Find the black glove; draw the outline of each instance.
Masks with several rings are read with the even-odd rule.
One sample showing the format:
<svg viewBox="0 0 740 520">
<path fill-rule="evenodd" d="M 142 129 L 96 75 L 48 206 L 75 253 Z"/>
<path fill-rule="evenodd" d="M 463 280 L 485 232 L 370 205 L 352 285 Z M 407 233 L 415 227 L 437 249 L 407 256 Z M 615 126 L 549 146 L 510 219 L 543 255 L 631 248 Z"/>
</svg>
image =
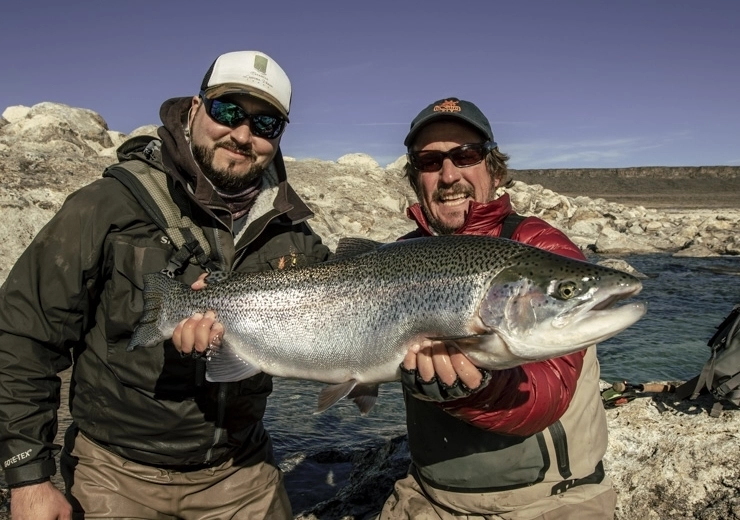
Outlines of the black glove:
<svg viewBox="0 0 740 520">
<path fill-rule="evenodd" d="M 410 370 L 406 368 L 401 363 L 401 381 L 403 385 L 412 396 L 422 400 L 438 402 L 446 402 L 461 398 L 467 397 L 487 386 L 491 379 L 491 375 L 489 371 L 479 369 L 482 376 L 480 385 L 474 389 L 469 389 L 458 377 L 452 385 L 448 385 L 438 379 L 436 375 L 429 381 L 423 381 L 417 370 Z"/>
</svg>

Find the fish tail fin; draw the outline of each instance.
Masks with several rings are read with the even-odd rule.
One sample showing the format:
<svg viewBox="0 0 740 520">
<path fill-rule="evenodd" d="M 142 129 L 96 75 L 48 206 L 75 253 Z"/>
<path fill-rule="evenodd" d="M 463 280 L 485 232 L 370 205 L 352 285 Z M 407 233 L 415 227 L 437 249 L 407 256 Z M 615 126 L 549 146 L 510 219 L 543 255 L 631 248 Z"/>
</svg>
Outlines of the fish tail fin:
<svg viewBox="0 0 740 520">
<path fill-rule="evenodd" d="M 144 288 L 143 292 L 144 302 L 143 312 L 138 324 L 129 342 L 127 350 L 131 351 L 140 346 L 148 347 L 153 346 L 169 337 L 162 333 L 159 326 L 161 310 L 167 295 L 174 286 L 183 285 L 161 273 L 144 274 Z"/>
</svg>

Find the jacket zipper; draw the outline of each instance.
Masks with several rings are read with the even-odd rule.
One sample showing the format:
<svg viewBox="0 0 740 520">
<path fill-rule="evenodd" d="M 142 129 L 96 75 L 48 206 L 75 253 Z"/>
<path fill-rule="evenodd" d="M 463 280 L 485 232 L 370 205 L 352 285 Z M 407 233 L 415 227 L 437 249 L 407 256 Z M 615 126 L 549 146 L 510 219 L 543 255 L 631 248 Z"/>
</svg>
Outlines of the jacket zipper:
<svg viewBox="0 0 740 520">
<path fill-rule="evenodd" d="M 213 460 L 213 452 L 223 438 L 225 429 L 223 427 L 225 418 L 227 395 L 227 387 L 229 383 L 220 383 L 218 393 L 217 404 L 218 408 L 217 419 L 214 425 L 214 433 L 212 447 L 207 451 L 205 463 L 211 463 Z"/>
</svg>

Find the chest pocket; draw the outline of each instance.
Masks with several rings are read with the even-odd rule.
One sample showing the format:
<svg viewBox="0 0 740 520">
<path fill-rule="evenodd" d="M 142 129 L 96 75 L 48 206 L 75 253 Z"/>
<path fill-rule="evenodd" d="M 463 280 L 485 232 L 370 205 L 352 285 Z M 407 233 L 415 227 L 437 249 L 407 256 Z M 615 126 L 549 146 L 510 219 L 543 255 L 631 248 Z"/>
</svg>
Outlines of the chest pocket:
<svg viewBox="0 0 740 520">
<path fill-rule="evenodd" d="M 109 280 L 106 284 L 99 310 L 98 323 L 104 323 L 103 337 L 107 337 L 107 350 L 105 357 L 108 365 L 122 383 L 150 391 L 154 390 L 155 383 L 164 366 L 165 356 L 162 347 L 141 348 L 131 352 L 126 350 L 129 339 L 143 312 L 144 274 L 161 271 L 167 264 L 171 251 L 165 244 L 157 248 L 150 239 L 145 244 L 138 244 L 134 242 L 117 241 L 112 246 L 113 261 Z"/>
</svg>

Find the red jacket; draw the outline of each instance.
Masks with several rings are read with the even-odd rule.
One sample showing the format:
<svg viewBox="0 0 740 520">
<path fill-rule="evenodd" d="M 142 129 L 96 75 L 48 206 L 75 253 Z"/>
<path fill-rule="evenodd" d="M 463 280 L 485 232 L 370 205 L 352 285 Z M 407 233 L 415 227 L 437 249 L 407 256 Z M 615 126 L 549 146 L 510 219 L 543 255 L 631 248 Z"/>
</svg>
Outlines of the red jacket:
<svg viewBox="0 0 740 520">
<path fill-rule="evenodd" d="M 495 372 L 488 386 L 466 398 L 438 404 L 448 413 L 480 428 L 500 433 L 525 436 L 541 431 L 559 419 L 567 409 L 573 396 L 582 367 L 585 350 L 545 361 L 531 363 Z M 528 217 L 516 228 L 511 239 L 575 259 L 585 260 L 583 253 L 564 233 L 537 217 Z M 499 237 L 504 219 L 513 211 L 508 193 L 486 204 L 472 202 L 465 223 L 455 233 Z M 415 204 L 407 209 L 407 216 L 418 224 L 418 229 L 406 235 L 400 239 L 434 235 L 419 204 Z"/>
</svg>

